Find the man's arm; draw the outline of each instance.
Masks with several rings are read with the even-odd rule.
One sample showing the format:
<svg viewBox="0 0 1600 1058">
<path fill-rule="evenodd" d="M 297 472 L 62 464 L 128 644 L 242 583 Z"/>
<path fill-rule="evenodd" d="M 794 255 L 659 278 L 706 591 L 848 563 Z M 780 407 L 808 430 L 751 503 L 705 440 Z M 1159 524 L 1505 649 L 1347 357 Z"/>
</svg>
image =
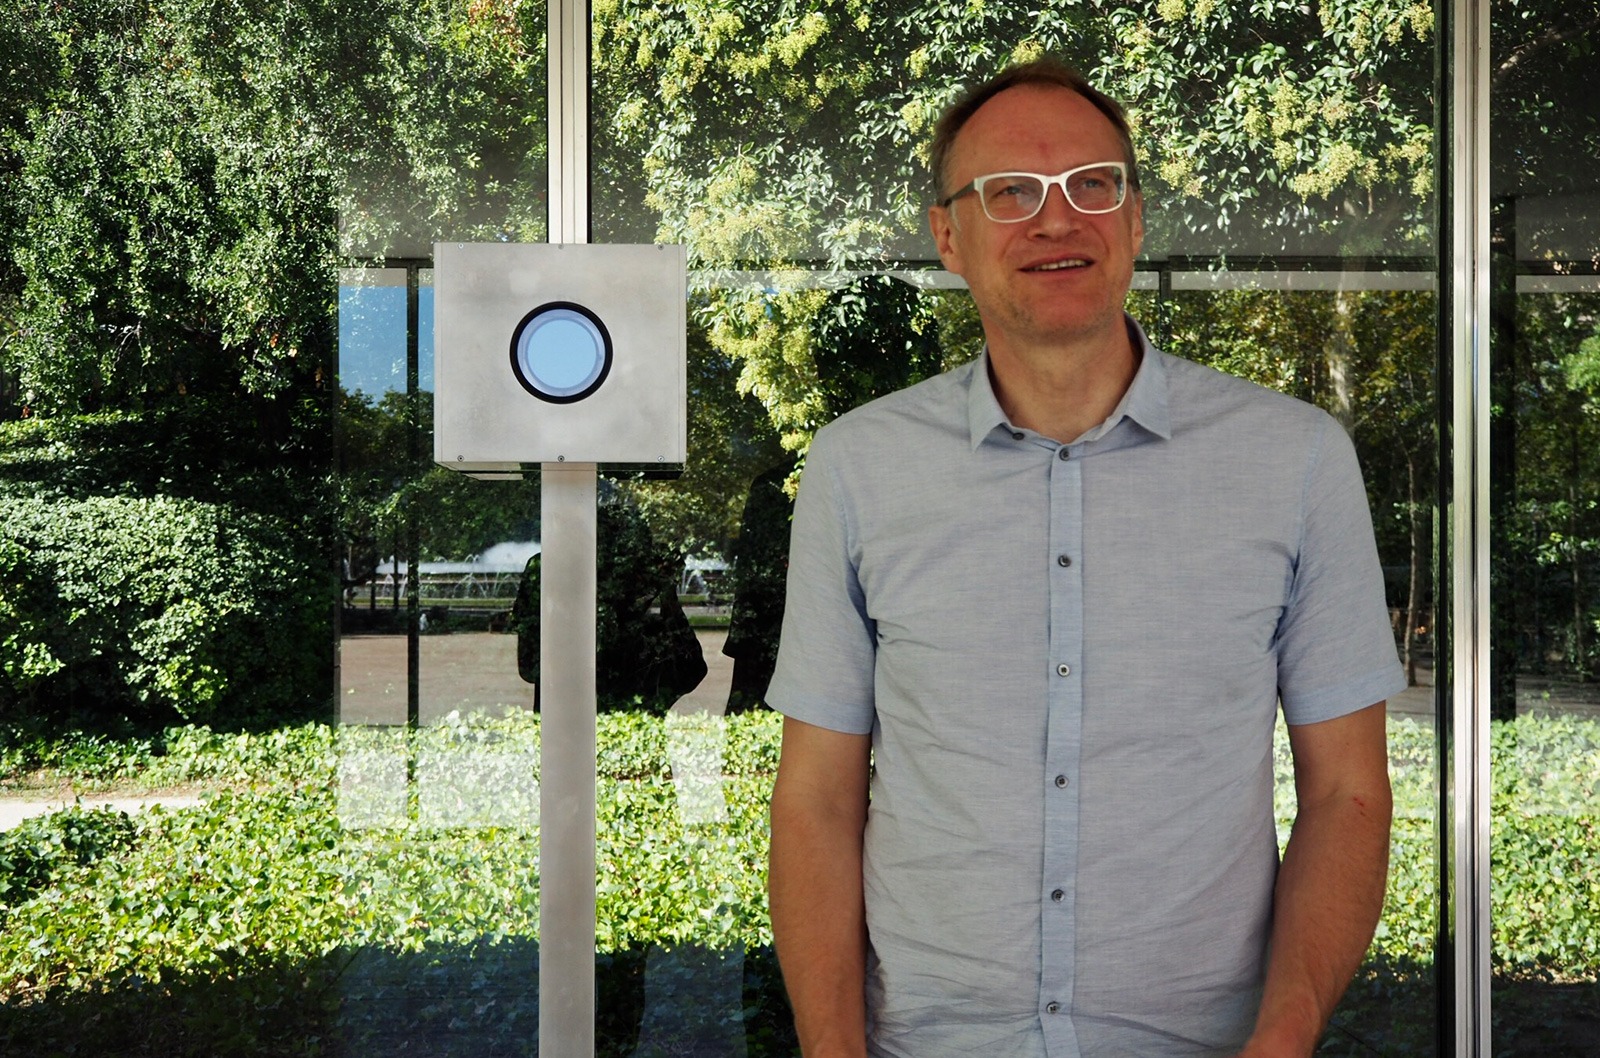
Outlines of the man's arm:
<svg viewBox="0 0 1600 1058">
<path fill-rule="evenodd" d="M 1298 804 L 1297 815 L 1276 884 L 1270 953 L 1263 999 L 1254 1032 L 1238 1058 L 1303 1058 L 1312 1054 L 1329 1017 L 1363 958 L 1381 912 L 1386 884 L 1392 800 L 1387 767 L 1385 702 L 1327 722 L 1289 726 Z"/>
<path fill-rule="evenodd" d="M 862 841 L 867 809 L 870 736 L 843 734 L 786 717 L 778 775 L 771 806 L 771 849 L 768 885 L 774 939 L 803 1054 L 808 1058 L 862 1058 L 866 1055 L 864 986 L 867 943 L 862 883 Z"/>
</svg>

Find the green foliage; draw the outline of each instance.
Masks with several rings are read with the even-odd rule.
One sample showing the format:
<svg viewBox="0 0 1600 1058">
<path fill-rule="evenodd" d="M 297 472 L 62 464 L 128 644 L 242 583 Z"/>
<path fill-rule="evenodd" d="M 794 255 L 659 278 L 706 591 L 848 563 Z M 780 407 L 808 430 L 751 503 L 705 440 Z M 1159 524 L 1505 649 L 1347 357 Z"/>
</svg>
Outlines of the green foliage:
<svg viewBox="0 0 1600 1058">
<path fill-rule="evenodd" d="M 0 581 L 0 608 L 12 611 L 30 632 L 20 651 L 10 646 L 4 656 L 7 698 L 34 711 L 102 720 L 124 716 L 149 722 L 173 718 L 240 720 L 286 707 L 303 709 L 317 700 L 325 674 L 326 613 L 302 544 L 284 522 L 192 500 L 103 497 L 54 501 L 0 497 L 0 519 L 8 545 L 0 554 L 8 567 Z"/>
<path fill-rule="evenodd" d="M 325 695 L 333 585 L 327 573 L 326 477 L 315 472 L 319 445 L 312 429 L 326 420 L 315 400 L 257 401 L 254 414 L 241 415 L 227 399 L 197 397 L 144 412 L 119 412 L 0 423 L 0 571 L 0 716 L 113 721 L 120 716 L 149 723 L 184 715 L 207 718 L 226 706 L 237 720 L 270 703 L 304 705 Z"/>
<path fill-rule="evenodd" d="M 70 872 L 86 869 L 106 856 L 124 852 L 135 844 L 136 826 L 126 813 L 104 809 L 88 810 L 75 807 L 26 820 L 15 828 L 0 834 L 0 923 L 4 920 L 6 911 L 39 891 L 60 883 Z"/>
<path fill-rule="evenodd" d="M 113 1017 L 74 1022 L 53 1015 L 93 995 L 102 1013 L 135 989 L 147 1000 L 138 1017 L 156 1039 L 187 1041 L 179 1054 L 284 1054 L 280 1012 L 293 1012 L 289 1024 L 305 1038 L 363 1040 L 362 1031 L 395 1023 L 397 1012 L 362 1000 L 432 981 L 428 1004 L 449 1003 L 437 985 L 465 974 L 458 987 L 478 1006 L 478 1024 L 494 1025 L 538 994 L 528 946 L 536 942 L 539 904 L 537 829 L 501 824 L 437 827 L 416 816 L 396 827 L 354 827 L 343 812 L 351 747 L 398 746 L 402 752 L 452 754 L 455 768 L 468 767 L 486 748 L 537 755 L 539 720 L 525 715 L 496 721 L 463 717 L 410 735 L 399 729 L 347 742 L 340 731 L 316 725 L 261 735 L 223 735 L 193 727 L 169 731 L 151 777 L 222 775 L 233 783 L 193 809 L 141 813 L 128 842 L 100 849 L 98 861 L 66 864 L 16 904 L 0 942 L 0 1039 L 9 1050 L 78 1045 L 96 1053 L 148 1054 Z M 731 721 L 615 714 L 599 718 L 601 769 L 597 893 L 607 931 L 601 940 L 600 985 L 618 1007 L 603 1012 L 607 1035 L 638 1031 L 638 1001 L 624 994 L 642 974 L 644 953 L 683 946 L 742 953 L 767 984 L 753 1011 L 777 1003 L 764 910 L 765 808 L 775 761 L 777 718 L 770 714 Z M 722 811 L 683 808 L 683 790 L 705 771 L 724 799 Z M 496 967 L 524 966 L 515 989 L 491 1012 L 483 989 L 507 988 Z M 233 1024 L 202 1017 L 206 996 L 232 1014 Z M 765 1034 L 783 1035 L 779 1014 L 768 1012 Z M 480 1049 L 493 1029 L 469 1034 Z"/>
<path fill-rule="evenodd" d="M 370 581 L 380 560 L 392 557 L 411 562 L 412 534 L 416 535 L 417 560 L 466 561 L 497 542 L 538 539 L 539 485 L 536 477 L 513 482 L 480 482 L 434 464 L 432 457 L 432 394 L 408 395 L 390 390 L 374 401 L 344 393 L 339 404 L 340 472 L 335 478 L 337 516 L 345 565 L 346 588 Z"/>
<path fill-rule="evenodd" d="M 1028 8 L 988 3 L 905 5 L 846 0 L 798 8 L 784 0 L 760 4 L 717 2 L 677 12 L 639 0 L 608 0 L 594 7 L 595 107 L 614 135 L 597 144 L 596 232 L 603 238 L 658 238 L 687 243 L 692 263 L 706 269 L 773 269 L 762 284 L 746 287 L 708 277 L 700 310 L 714 345 L 741 365 L 740 387 L 762 399 L 790 450 L 803 452 L 820 409 L 810 329 L 826 297 L 783 269 L 884 267 L 933 259 L 923 215 L 931 194 L 924 161 L 935 117 L 956 93 L 1011 62 L 1051 52 L 1075 63 L 1111 93 L 1128 101 L 1145 173 L 1147 252 L 1154 257 L 1246 244 L 1255 252 L 1353 254 L 1431 250 L 1433 183 L 1432 7 L 1407 0 L 1340 0 L 1312 7 L 1288 3 L 1239 5 L 1161 0 L 1118 6 L 1087 0 L 1058 0 Z"/>
<path fill-rule="evenodd" d="M 1600 902 L 1600 875 L 1596 868 L 1596 850 L 1600 848 L 1600 820 L 1593 814 L 1581 816 L 1527 815 L 1500 816 L 1493 820 L 1491 831 L 1491 859 L 1495 868 L 1491 897 L 1494 913 L 1493 961 L 1497 970 L 1549 979 L 1567 979 L 1600 975 L 1600 934 L 1595 915 Z"/>
<path fill-rule="evenodd" d="M 310 384 L 329 370 L 339 252 L 382 255 L 386 246 L 425 244 L 435 237 L 540 238 L 543 227 L 542 25 L 504 5 L 459 2 L 347 4 L 326 0 L 284 6 L 250 0 L 233 6 L 186 0 L 100 0 L 68 6 L 29 0 L 8 7 L 3 23 L 8 55 L 28 62 L 11 79 L 0 124 L 0 238 L 15 255 L 0 284 L 0 366 L 15 373 L 24 403 L 48 412 L 138 407 L 196 393 L 282 394 Z"/>
<path fill-rule="evenodd" d="M 688 332 L 688 454 L 682 478 L 665 482 L 620 482 L 619 487 L 630 497 L 660 539 L 674 542 L 690 555 L 730 555 L 731 541 L 741 533 L 741 505 L 752 480 L 784 458 L 775 428 L 759 399 L 739 386 L 739 366 L 710 342 L 702 326 L 692 322 Z"/>
<path fill-rule="evenodd" d="M 1492 420 L 1497 448 L 1492 576 L 1496 600 L 1495 670 L 1504 674 L 1541 675 L 1552 671 L 1590 681 L 1600 670 L 1600 509 L 1593 483 L 1600 479 L 1600 417 L 1595 414 L 1594 366 L 1595 334 L 1600 327 L 1600 298 L 1591 293 L 1556 293 L 1516 297 L 1513 315 L 1501 323 L 1511 331 L 1498 335 Z M 1502 678 L 1498 706 L 1510 710 L 1513 685 Z"/>
<path fill-rule="evenodd" d="M 388 826 L 362 826 L 348 815 L 351 755 L 381 747 L 416 759 L 420 784 L 429 755 L 442 754 L 456 773 L 476 771 L 486 751 L 536 761 L 540 721 L 525 713 L 500 720 L 462 716 L 420 731 L 335 729 L 313 724 L 272 733 L 223 735 L 201 727 L 171 729 L 150 764 L 150 782 L 207 775 L 228 784 L 198 807 L 138 815 L 74 811 L 32 821 L 0 842 L 14 885 L 0 951 L 0 1043 L 21 1054 L 77 1045 L 82 1053 L 155 1055 L 158 1039 L 186 1054 L 328 1053 L 304 1041 L 364 1040 L 399 1019 L 419 1033 L 439 1019 L 465 1016 L 470 1041 L 512 1039 L 538 988 L 533 972 L 538 919 L 537 826 L 504 818 L 442 826 L 414 805 Z M 745 952 L 745 1026 L 751 1055 L 793 1054 L 770 957 L 763 887 L 767 809 L 782 719 L 770 712 L 722 719 L 616 713 L 599 717 L 598 954 L 603 1054 L 632 1054 L 643 988 L 689 987 L 731 953 Z M 1495 728 L 1498 800 L 1494 833 L 1497 983 L 1592 980 L 1600 974 L 1595 777 L 1600 734 L 1593 720 L 1524 718 Z M 1416 1053 L 1429 1044 L 1428 1002 L 1437 881 L 1432 727 L 1402 718 L 1390 724 L 1397 811 L 1389 897 L 1368 966 L 1323 1053 L 1377 1033 L 1389 1053 Z M 71 1010 L 120 1011 L 127 1003 L 150 1034 L 132 1041 L 119 1017 L 70 1018 Z M 680 1030 L 691 1038 L 717 1032 L 716 1012 L 688 1006 Z M 417 1010 L 402 1015 L 372 1006 L 372 996 L 415 993 Z M 1285 826 L 1292 810 L 1292 789 L 1277 810 Z"/>
<path fill-rule="evenodd" d="M 144 411 L 124 411 L 0 422 L 0 496 L 77 499 L 93 496 L 171 496 L 229 505 L 288 518 L 301 517 L 301 532 L 315 533 L 317 509 L 326 503 L 324 475 L 329 447 L 327 414 L 316 394 L 299 399 L 259 401 L 245 408 L 227 398 L 192 398 Z"/>
</svg>

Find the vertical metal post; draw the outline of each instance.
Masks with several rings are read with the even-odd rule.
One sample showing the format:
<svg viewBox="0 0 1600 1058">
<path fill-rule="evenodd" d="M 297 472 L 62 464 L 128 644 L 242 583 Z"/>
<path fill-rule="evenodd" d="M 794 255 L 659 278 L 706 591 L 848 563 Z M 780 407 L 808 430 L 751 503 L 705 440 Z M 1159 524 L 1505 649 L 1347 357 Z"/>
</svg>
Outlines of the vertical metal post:
<svg viewBox="0 0 1600 1058">
<path fill-rule="evenodd" d="M 540 925 L 539 1058 L 590 1058 L 594 1052 L 596 725 L 595 717 L 596 465 L 545 463 L 541 473 L 540 633 L 541 637 Z"/>
<path fill-rule="evenodd" d="M 414 732 L 420 724 L 420 528 L 414 505 L 407 503 L 404 515 L 405 545 L 408 567 L 406 596 L 407 614 L 407 727 Z M 424 447 L 419 413 L 420 363 L 419 337 L 420 323 L 419 264 L 409 261 L 405 263 L 406 319 L 406 366 L 407 476 L 418 474 L 417 466 Z M 415 795 L 415 755 L 408 751 L 408 791 Z"/>
<path fill-rule="evenodd" d="M 585 243 L 589 241 L 589 117 L 588 113 L 590 28 L 588 0 L 548 0 L 548 82 L 547 86 L 548 138 L 548 241 L 552 243 Z"/>
<path fill-rule="evenodd" d="M 1460 1058 L 1485 1058 L 1490 1052 L 1489 696 L 1490 692 L 1489 459 L 1490 353 L 1489 342 L 1489 229 L 1491 208 L 1489 174 L 1489 5 L 1488 0 L 1458 0 L 1450 6 L 1450 193 L 1451 331 L 1453 347 L 1452 442 L 1454 466 L 1451 516 L 1453 664 L 1452 732 L 1453 898 L 1455 1053 Z"/>
<path fill-rule="evenodd" d="M 1158 278 L 1158 289 L 1157 296 L 1158 304 L 1157 317 L 1162 349 L 1170 351 L 1172 339 L 1173 297 L 1173 285 L 1172 264 L 1170 256 L 1160 262 L 1157 272 Z"/>
<path fill-rule="evenodd" d="M 539 1058 L 592 1058 L 594 1050 L 595 992 L 595 891 L 596 728 L 595 713 L 597 474 L 594 464 L 541 464 L 541 658 L 540 911 Z M 548 242 L 585 243 L 589 236 L 588 167 L 589 13 L 587 0 L 548 0 Z"/>
</svg>

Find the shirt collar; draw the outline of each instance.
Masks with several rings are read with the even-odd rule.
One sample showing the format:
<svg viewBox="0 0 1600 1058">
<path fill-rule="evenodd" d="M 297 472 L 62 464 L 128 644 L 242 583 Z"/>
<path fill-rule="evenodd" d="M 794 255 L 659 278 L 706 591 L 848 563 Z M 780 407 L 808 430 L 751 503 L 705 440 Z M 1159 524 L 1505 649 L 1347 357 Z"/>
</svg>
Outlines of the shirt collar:
<svg viewBox="0 0 1600 1058">
<path fill-rule="evenodd" d="M 1098 426 L 1090 430 L 1081 440 L 1093 440 L 1105 435 L 1125 417 L 1165 441 L 1171 437 L 1168 383 L 1163 354 L 1156 350 L 1138 323 L 1130 317 L 1125 317 L 1130 335 L 1138 343 L 1142 356 L 1135 377 L 1111 414 Z M 1013 429 L 994 394 L 989 372 L 989 355 L 986 347 L 974 367 L 969 380 L 968 411 L 970 446 L 974 452 L 995 428 Z"/>
</svg>

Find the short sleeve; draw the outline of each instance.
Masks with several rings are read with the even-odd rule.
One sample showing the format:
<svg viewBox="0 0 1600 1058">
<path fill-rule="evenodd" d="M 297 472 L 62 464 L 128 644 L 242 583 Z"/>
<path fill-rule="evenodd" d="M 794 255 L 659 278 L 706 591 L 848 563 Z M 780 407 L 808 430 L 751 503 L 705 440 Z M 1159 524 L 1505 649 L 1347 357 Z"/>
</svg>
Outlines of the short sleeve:
<svg viewBox="0 0 1600 1058">
<path fill-rule="evenodd" d="M 1367 498 L 1352 442 L 1331 418 L 1323 418 L 1320 443 L 1309 465 L 1302 507 L 1301 535 L 1289 601 L 1280 624 L 1277 644 L 1279 691 L 1287 724 L 1314 723 L 1335 718 L 1385 700 L 1407 686 L 1395 647 Z"/>
<path fill-rule="evenodd" d="M 871 733 L 875 719 L 874 697 L 875 629 L 868 615 L 852 546 L 846 506 L 835 460 L 838 454 L 824 429 L 813 442 L 802 477 L 792 524 L 785 607 L 778 657 L 765 700 L 784 715 L 828 729 L 854 734 Z"/>
</svg>

